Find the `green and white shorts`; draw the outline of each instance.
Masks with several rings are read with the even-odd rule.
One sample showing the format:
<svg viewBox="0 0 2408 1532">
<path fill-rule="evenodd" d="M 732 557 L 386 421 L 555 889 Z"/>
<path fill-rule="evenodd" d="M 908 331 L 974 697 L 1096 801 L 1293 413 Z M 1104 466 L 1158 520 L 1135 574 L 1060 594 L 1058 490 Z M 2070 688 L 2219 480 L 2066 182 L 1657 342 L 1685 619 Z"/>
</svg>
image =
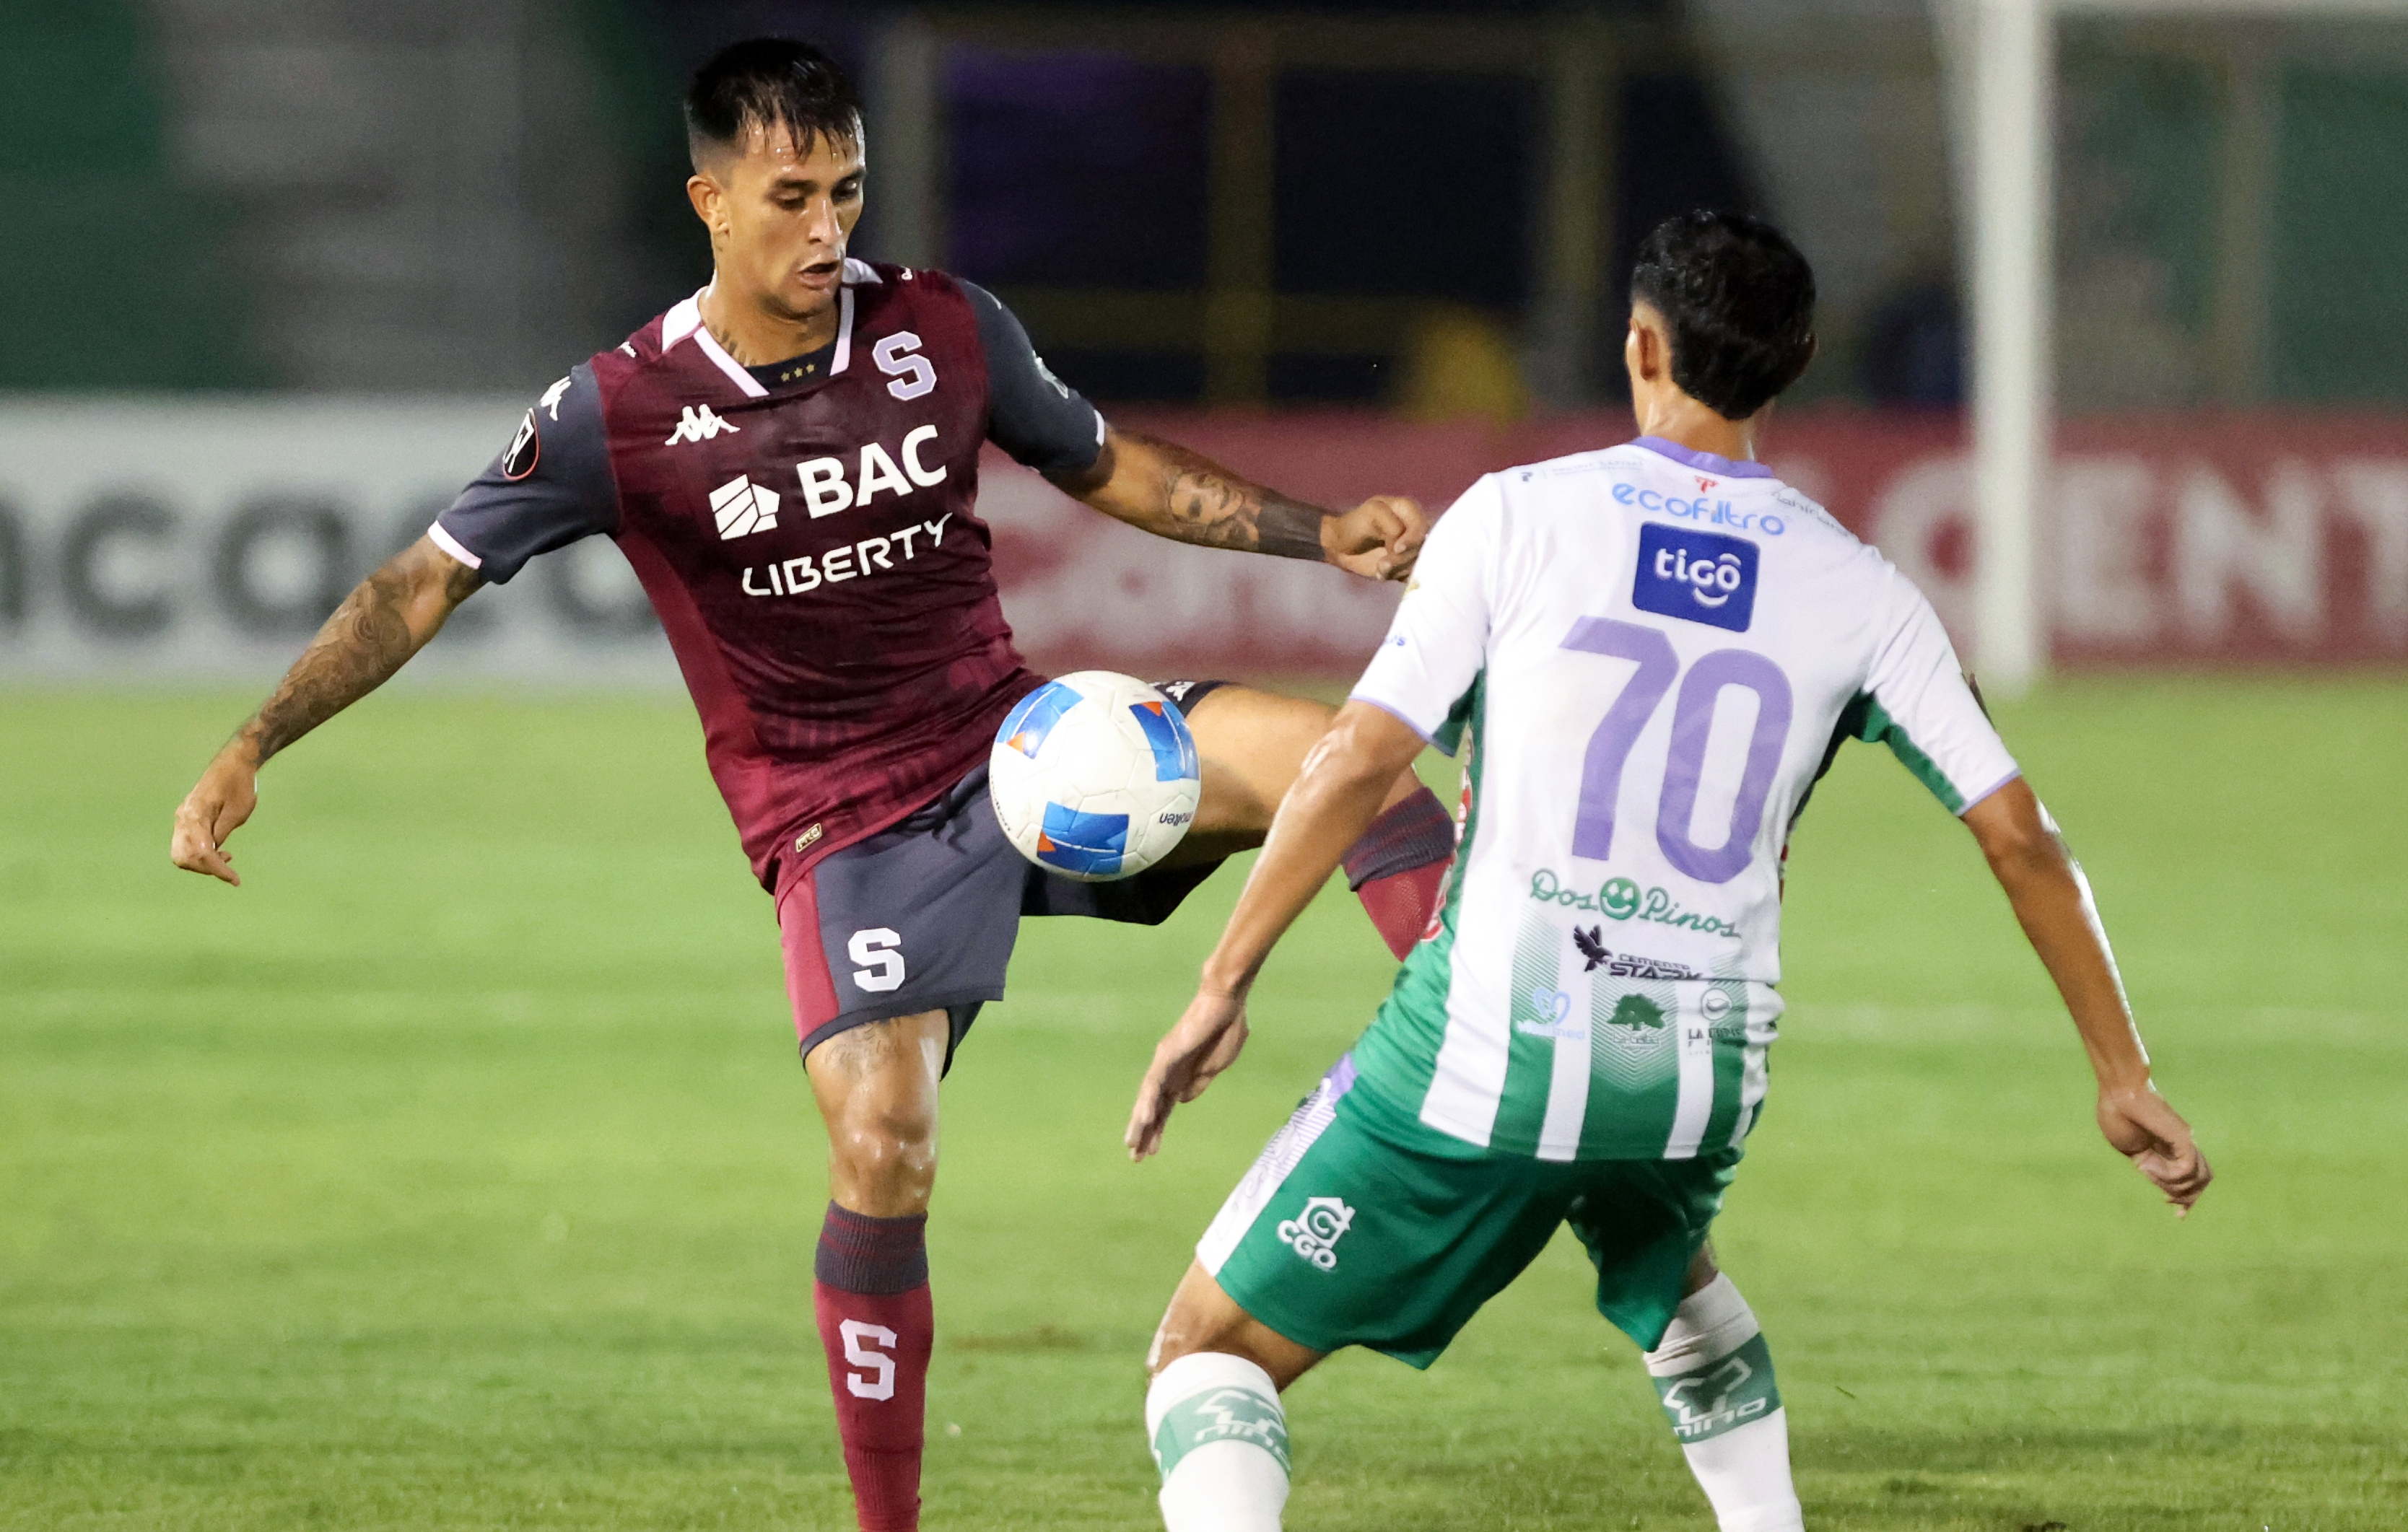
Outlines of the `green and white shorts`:
<svg viewBox="0 0 2408 1532">
<path fill-rule="evenodd" d="M 1550 1161 L 1497 1153 L 1426 1129 L 1411 1135 L 1383 1127 L 1352 1091 L 1356 1076 L 1351 1055 L 1340 1060 L 1272 1139 L 1200 1239 L 1197 1258 L 1233 1300 L 1276 1333 L 1318 1352 L 1359 1344 L 1426 1368 L 1478 1310 L 1524 1270 L 1564 1224 L 1569 1224 L 1598 1268 L 1597 1308 L 1645 1350 L 1656 1348 L 1681 1299 L 1687 1267 L 1704 1240 L 1741 1155 L 1736 1147 L 1687 1160 Z"/>
</svg>

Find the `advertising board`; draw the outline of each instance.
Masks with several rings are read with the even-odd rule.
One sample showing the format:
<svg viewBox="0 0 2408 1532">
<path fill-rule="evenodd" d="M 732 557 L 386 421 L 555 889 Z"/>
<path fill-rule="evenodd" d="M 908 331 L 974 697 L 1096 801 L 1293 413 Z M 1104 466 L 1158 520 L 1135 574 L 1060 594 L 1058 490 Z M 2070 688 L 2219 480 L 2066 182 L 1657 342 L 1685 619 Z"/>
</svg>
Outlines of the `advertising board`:
<svg viewBox="0 0 2408 1532">
<path fill-rule="evenodd" d="M 523 401 L 95 401 L 0 405 L 0 679 L 113 681 L 182 679 L 268 683 L 360 575 L 413 538 L 507 440 Z M 2408 660 L 2408 418 L 2250 415 L 2089 420 L 2064 426 L 2042 563 L 2057 657 L 2062 664 L 2360 663 Z M 1397 593 L 1322 566 L 1173 545 L 1099 517 L 989 451 L 979 509 L 994 528 L 1006 611 L 1034 665 L 1054 671 L 1097 664 L 1144 674 L 1348 675 L 1383 632 Z M 1515 427 L 1412 424 L 1368 413 L 1230 416 L 1127 411 L 1115 420 L 1180 440 L 1290 494 L 1333 506 L 1388 490 L 1442 507 L 1482 471 L 1627 439 L 1627 417 L 1569 417 Z M 1804 411 L 1773 422 L 1767 460 L 1917 580 L 1961 638 L 1971 605 L 1971 468 L 1954 417 Z M 468 680 L 675 685 L 675 668 L 631 571 L 606 539 L 545 556 L 466 605 L 409 674 Z"/>
</svg>

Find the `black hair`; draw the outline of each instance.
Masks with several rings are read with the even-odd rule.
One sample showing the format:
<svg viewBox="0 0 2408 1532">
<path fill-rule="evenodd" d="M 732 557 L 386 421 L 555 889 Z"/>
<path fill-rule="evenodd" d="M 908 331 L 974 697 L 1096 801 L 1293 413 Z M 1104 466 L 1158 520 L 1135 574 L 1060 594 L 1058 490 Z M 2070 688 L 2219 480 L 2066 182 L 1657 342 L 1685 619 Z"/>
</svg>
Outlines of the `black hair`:
<svg viewBox="0 0 2408 1532">
<path fill-rule="evenodd" d="M 683 108 L 690 151 L 698 169 L 705 157 L 735 148 L 751 129 L 787 128 L 797 149 L 807 152 L 819 136 L 857 142 L 861 130 L 861 104 L 852 81 L 827 54 L 807 42 L 764 37 L 735 42 L 713 54 L 695 74 L 685 93 Z"/>
<path fill-rule="evenodd" d="M 1813 353 L 1814 281 L 1809 263 L 1790 240 L 1770 223 L 1745 214 L 1698 210 L 1666 219 L 1641 242 L 1630 283 L 1631 299 L 1656 308 L 1670 327 L 1671 376 L 1682 390 L 1730 421 L 1747 419 L 1801 377 Z"/>
</svg>

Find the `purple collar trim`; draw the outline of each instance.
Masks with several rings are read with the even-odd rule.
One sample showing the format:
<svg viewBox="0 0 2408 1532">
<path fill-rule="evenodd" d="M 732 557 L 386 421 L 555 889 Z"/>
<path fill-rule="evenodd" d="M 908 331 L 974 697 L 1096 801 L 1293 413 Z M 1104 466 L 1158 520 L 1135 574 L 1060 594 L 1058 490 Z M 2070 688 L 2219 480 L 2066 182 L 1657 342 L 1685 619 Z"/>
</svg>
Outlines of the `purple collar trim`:
<svg viewBox="0 0 2408 1532">
<path fill-rule="evenodd" d="M 1682 463 L 1697 470 L 1725 477 L 1745 479 L 1769 479 L 1774 476 L 1765 465 L 1752 461 L 1735 462 L 1716 454 L 1689 449 L 1668 439 L 1653 436 L 1643 436 L 1635 439 L 1631 444 Z"/>
</svg>

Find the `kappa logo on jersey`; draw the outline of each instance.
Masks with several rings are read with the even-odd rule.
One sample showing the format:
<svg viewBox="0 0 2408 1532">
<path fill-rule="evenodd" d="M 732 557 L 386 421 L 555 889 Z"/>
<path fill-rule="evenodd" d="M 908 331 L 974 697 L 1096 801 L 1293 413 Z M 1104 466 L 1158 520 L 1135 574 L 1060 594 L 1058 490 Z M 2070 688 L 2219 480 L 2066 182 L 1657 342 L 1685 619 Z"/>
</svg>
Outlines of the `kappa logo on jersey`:
<svg viewBox="0 0 2408 1532">
<path fill-rule="evenodd" d="M 1632 602 L 1640 610 L 1706 623 L 1735 632 L 1746 632 L 1751 623 L 1760 551 L 1755 543 L 1724 535 L 1650 523 L 1641 525 Z"/>
<path fill-rule="evenodd" d="M 1276 1227 L 1277 1238 L 1292 1247 L 1297 1255 L 1323 1271 L 1333 1271 L 1339 1260 L 1334 1248 L 1349 1228 L 1355 1212 L 1340 1198 L 1331 1196 L 1309 1197 L 1297 1218 L 1282 1221 Z"/>
<path fill-rule="evenodd" d="M 740 434 L 740 428 L 716 415 L 707 405 L 683 407 L 681 419 L 669 436 L 665 439 L 664 446 L 673 446 L 684 442 L 699 442 L 709 440 L 720 433 Z"/>
<path fill-rule="evenodd" d="M 573 376 L 565 376 L 549 386 L 538 402 L 538 407 L 545 409 L 552 420 L 557 422 L 559 419 L 558 412 L 560 402 L 572 385 Z"/>
<path fill-rule="evenodd" d="M 780 496 L 774 492 L 752 484 L 749 478 L 739 476 L 712 490 L 710 501 L 719 534 L 724 540 L 775 529 Z"/>
</svg>

